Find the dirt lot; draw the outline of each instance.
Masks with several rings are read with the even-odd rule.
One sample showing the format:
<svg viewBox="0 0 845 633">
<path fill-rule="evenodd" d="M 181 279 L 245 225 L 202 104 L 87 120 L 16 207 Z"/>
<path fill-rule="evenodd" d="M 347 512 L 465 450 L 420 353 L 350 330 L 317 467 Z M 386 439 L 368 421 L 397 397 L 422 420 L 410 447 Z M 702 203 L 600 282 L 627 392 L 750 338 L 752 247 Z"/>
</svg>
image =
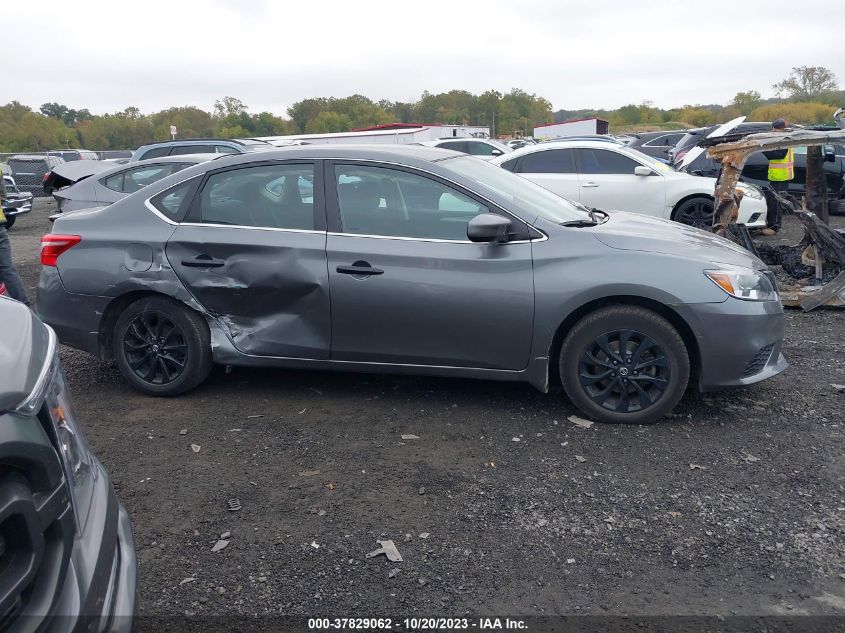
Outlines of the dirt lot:
<svg viewBox="0 0 845 633">
<path fill-rule="evenodd" d="M 790 310 L 785 352 L 792 366 L 784 375 L 746 390 L 698 398 L 687 395 L 672 418 L 649 427 L 575 426 L 566 417 L 577 413 L 560 393 L 544 396 L 525 384 L 273 370 L 216 370 L 202 387 L 179 399 L 151 399 L 130 390 L 114 368 L 78 351 L 63 349 L 62 356 L 88 436 L 132 516 L 141 564 L 141 614 L 320 614 L 374 616 L 388 614 L 845 614 L 845 396 L 830 385 L 845 382 L 845 312 L 822 311 L 806 314 Z M 11 231 L 14 255 L 33 297 L 38 274 L 38 238 L 49 229 L 50 204 L 41 203 Z M 393 539 L 405 561 L 397 563 L 364 555 L 378 547 L 377 539 Z M 223 532 L 232 532 L 228 548 L 211 552 Z M 228 511 L 230 498 L 240 499 L 241 511 Z"/>
</svg>

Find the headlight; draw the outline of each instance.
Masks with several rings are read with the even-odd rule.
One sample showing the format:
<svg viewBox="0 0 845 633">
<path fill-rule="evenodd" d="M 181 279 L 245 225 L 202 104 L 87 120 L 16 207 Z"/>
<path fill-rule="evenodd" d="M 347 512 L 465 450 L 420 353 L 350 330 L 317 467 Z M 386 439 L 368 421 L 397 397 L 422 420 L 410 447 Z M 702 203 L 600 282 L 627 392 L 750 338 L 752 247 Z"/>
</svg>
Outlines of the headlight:
<svg viewBox="0 0 845 633">
<path fill-rule="evenodd" d="M 748 269 L 729 269 L 707 270 L 703 273 L 712 281 L 730 295 L 739 299 L 753 301 L 774 301 L 779 300 L 778 292 L 768 277 L 763 273 Z"/>
<path fill-rule="evenodd" d="M 760 200 L 764 199 L 764 195 L 760 189 L 752 185 L 739 183 L 741 184 L 737 184 L 736 189 L 742 192 L 745 197 L 748 197 L 753 199 Z"/>
<path fill-rule="evenodd" d="M 45 406 L 51 419 L 56 436 L 57 444 L 71 495 L 71 500 L 77 520 L 77 527 L 80 533 L 84 530 L 93 494 L 93 489 L 97 471 L 89 447 L 73 410 L 63 371 L 59 365 L 45 401 Z"/>
<path fill-rule="evenodd" d="M 48 359 L 40 374 L 33 392 L 16 408 L 17 412 L 32 416 L 40 407 L 48 414 L 50 425 L 49 430 L 57 448 L 70 494 L 71 501 L 79 534 L 84 530 L 91 504 L 97 471 L 88 445 L 80 428 L 72 407 L 63 371 L 59 362 L 56 337 L 54 332 L 49 328 Z"/>
</svg>

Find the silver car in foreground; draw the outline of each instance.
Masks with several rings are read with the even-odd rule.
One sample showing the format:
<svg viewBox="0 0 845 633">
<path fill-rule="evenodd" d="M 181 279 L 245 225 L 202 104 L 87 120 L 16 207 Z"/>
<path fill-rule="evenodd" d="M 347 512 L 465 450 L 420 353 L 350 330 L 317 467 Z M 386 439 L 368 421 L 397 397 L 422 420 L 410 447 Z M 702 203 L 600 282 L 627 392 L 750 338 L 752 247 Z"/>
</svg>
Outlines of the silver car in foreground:
<svg viewBox="0 0 845 633">
<path fill-rule="evenodd" d="M 749 385 L 779 373 L 788 365 L 781 354 L 785 318 L 770 274 L 762 262 L 744 250 L 707 232 L 636 214 L 591 212 L 518 176 L 469 156 L 437 148 L 314 145 L 220 158 L 176 173 L 114 204 L 60 218 L 43 240 L 37 310 L 65 343 L 115 361 L 129 383 L 148 394 L 170 396 L 191 390 L 205 380 L 213 364 L 404 373 L 529 382 L 544 393 L 559 381 L 572 402 L 589 417 L 608 422 L 649 423 L 672 411 L 690 382 L 702 391 Z"/>
</svg>

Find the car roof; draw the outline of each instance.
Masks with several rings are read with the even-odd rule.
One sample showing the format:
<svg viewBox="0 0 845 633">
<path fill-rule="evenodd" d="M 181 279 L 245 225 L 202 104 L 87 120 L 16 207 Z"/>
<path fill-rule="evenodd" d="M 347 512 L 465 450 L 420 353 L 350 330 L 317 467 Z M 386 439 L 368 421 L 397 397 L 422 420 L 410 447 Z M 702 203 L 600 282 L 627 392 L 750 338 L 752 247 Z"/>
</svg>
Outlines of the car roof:
<svg viewBox="0 0 845 633">
<path fill-rule="evenodd" d="M 374 160 L 388 162 L 401 162 L 410 166 L 466 155 L 455 151 L 415 144 L 411 145 L 336 144 L 313 144 L 301 146 L 290 146 L 266 151 L 243 154 L 225 154 L 215 160 L 221 167 L 241 163 L 290 159 L 323 159 L 334 158 L 350 160 Z"/>
<path fill-rule="evenodd" d="M 119 164 L 97 173 L 93 175 L 99 179 L 119 173 L 126 170 L 130 170 L 149 165 L 153 165 L 165 163 L 189 163 L 200 164 L 224 156 L 228 156 L 228 154 L 209 153 L 197 153 L 172 156 L 166 156 Z"/>
</svg>

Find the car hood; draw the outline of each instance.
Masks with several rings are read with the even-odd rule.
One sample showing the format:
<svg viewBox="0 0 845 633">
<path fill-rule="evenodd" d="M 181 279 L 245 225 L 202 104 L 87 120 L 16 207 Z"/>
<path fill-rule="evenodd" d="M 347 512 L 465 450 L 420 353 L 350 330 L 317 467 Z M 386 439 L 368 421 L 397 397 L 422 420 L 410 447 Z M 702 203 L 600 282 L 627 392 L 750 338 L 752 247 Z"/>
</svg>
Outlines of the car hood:
<svg viewBox="0 0 845 633">
<path fill-rule="evenodd" d="M 36 384 L 50 349 L 48 330 L 29 309 L 22 304 L 9 298 L 0 297 L 0 322 L 3 326 L 0 330 L 0 412 L 14 408 L 29 396 Z"/>
<path fill-rule="evenodd" d="M 750 252 L 728 240 L 702 230 L 686 226 L 677 222 L 627 212 L 615 211 L 610 213 L 609 218 L 605 223 L 593 229 L 592 233 L 600 242 L 613 249 L 661 253 L 711 263 L 721 263 L 756 269 L 764 269 L 765 265 Z"/>
</svg>

